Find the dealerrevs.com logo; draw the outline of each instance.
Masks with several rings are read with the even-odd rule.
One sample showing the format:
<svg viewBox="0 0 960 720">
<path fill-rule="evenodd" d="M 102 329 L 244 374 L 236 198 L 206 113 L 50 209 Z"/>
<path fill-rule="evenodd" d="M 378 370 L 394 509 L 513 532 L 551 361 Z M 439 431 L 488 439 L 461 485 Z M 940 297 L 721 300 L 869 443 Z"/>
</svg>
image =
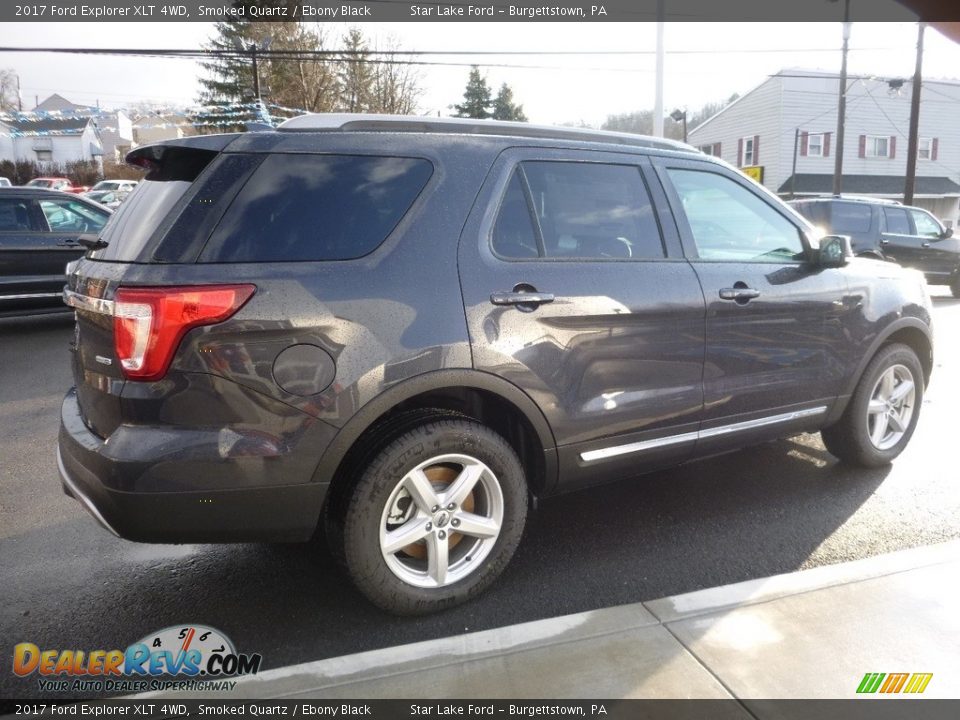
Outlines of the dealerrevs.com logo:
<svg viewBox="0 0 960 720">
<path fill-rule="evenodd" d="M 262 659 L 260 653 L 242 654 L 237 652 L 232 642 L 219 630 L 199 625 L 169 627 L 147 636 L 123 650 L 42 649 L 35 644 L 26 642 L 14 646 L 13 669 L 15 675 L 24 678 L 37 674 L 40 692 L 140 692 L 156 690 L 194 690 L 209 691 L 232 690 L 236 683 L 234 677 L 258 673 Z"/>
</svg>

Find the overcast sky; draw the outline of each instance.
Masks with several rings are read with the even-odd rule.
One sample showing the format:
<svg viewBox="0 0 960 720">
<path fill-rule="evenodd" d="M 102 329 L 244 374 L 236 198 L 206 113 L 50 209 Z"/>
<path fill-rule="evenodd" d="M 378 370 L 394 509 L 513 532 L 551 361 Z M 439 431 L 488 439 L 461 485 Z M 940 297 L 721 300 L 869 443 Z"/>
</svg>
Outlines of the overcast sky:
<svg viewBox="0 0 960 720">
<path fill-rule="evenodd" d="M 507 81 L 532 122 L 555 124 L 577 122 L 599 125 L 608 115 L 653 107 L 655 28 L 653 23 L 407 23 L 363 23 L 363 32 L 375 38 L 394 37 L 405 50 L 644 51 L 647 55 L 563 56 L 448 56 L 425 58 L 432 61 L 482 65 L 493 88 Z M 832 23 L 670 23 L 666 24 L 665 109 L 687 108 L 693 111 L 704 104 L 747 91 L 781 68 L 840 69 L 841 25 Z M 0 53 L 0 67 L 14 69 L 20 74 L 24 110 L 55 91 L 75 102 L 112 107 L 133 102 L 192 104 L 198 99 L 200 68 L 191 60 L 20 53 Z M 27 47 L 197 48 L 213 33 L 211 23 L 0 23 L 0 35 L 6 44 Z M 914 73 L 916 25 L 909 23 L 854 23 L 851 40 L 850 73 L 906 78 Z M 420 110 L 425 114 L 450 114 L 449 106 L 462 98 L 468 67 L 431 66 L 420 68 L 424 92 Z M 960 71 L 960 47 L 928 27 L 925 39 L 924 77 L 956 79 Z M 332 23 L 323 25 L 332 38 L 344 34 L 347 25 Z M 498 64 L 540 67 L 494 67 Z"/>
</svg>

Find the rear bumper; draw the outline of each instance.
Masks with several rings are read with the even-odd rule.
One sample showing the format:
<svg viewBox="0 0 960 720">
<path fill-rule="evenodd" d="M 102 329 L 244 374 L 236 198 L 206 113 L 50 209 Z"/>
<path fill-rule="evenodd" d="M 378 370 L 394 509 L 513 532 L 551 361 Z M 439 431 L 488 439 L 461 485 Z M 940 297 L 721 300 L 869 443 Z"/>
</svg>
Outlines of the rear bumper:
<svg viewBox="0 0 960 720">
<path fill-rule="evenodd" d="M 75 391 L 71 390 L 63 400 L 57 455 L 59 472 L 65 492 L 79 501 L 101 525 L 119 537 L 137 541 L 163 543 L 206 542 L 304 541 L 310 538 L 316 527 L 328 485 L 317 481 L 294 485 L 203 489 L 203 468 L 197 469 L 196 489 L 190 489 L 191 478 L 182 474 L 176 489 L 161 491 L 120 490 L 113 485 L 135 488 L 151 462 L 150 457 L 140 457 L 134 462 L 113 457 L 106 441 L 91 432 L 82 421 Z"/>
</svg>

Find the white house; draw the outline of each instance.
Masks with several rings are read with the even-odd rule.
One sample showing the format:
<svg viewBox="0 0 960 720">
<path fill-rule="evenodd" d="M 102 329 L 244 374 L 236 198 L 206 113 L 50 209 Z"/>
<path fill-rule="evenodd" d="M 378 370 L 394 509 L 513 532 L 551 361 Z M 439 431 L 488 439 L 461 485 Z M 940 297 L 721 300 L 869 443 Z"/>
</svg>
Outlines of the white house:
<svg viewBox="0 0 960 720">
<path fill-rule="evenodd" d="M 50 118 L 38 118 L 31 115 L 2 121 L 6 128 L 3 132 L 9 139 L 10 143 L 0 143 L 0 159 L 34 161 L 40 163 L 63 163 L 75 161 L 100 161 L 103 153 L 101 140 L 95 122 L 90 117 Z"/>
<path fill-rule="evenodd" d="M 835 157 L 839 77 L 836 73 L 790 69 L 779 72 L 688 133 L 688 142 L 741 168 L 782 197 L 832 194 Z M 843 161 L 842 193 L 872 196 L 902 200 L 905 181 L 912 80 L 852 77 L 848 80 Z M 933 212 L 949 226 L 957 226 L 960 213 L 960 121 L 960 81 L 924 80 L 921 95 L 918 155 L 914 203 Z"/>
<path fill-rule="evenodd" d="M 183 138 L 185 134 L 184 130 L 185 120 L 182 115 L 172 114 L 150 113 L 136 118 L 133 123 L 134 138 L 139 145 L 155 143 L 164 140 Z"/>
<path fill-rule="evenodd" d="M 44 112 L 62 113 L 61 117 L 90 117 L 94 119 L 100 134 L 101 148 L 104 157 L 114 162 L 120 162 L 127 153 L 136 146 L 131 119 L 122 110 L 106 111 L 96 107 L 75 104 L 58 94 L 52 94 L 33 109 L 41 117 Z"/>
</svg>

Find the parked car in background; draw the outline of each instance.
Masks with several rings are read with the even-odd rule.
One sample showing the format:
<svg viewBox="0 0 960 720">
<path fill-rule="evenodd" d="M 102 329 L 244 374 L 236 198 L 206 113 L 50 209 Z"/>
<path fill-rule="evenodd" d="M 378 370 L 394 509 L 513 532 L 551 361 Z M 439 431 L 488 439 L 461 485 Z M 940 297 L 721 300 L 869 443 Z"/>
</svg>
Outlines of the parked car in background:
<svg viewBox="0 0 960 720">
<path fill-rule="evenodd" d="M 80 236 L 98 234 L 110 216 L 111 210 L 79 197 L 41 188 L 0 187 L 0 316 L 16 315 L 66 310 L 62 298 L 66 264 L 81 257 L 86 250 Z"/>
<path fill-rule="evenodd" d="M 11 181 L 8 178 L 0 176 L 0 187 L 11 187 L 12 185 Z"/>
<path fill-rule="evenodd" d="M 130 193 L 137 185 L 137 181 L 131 180 L 107 180 L 103 180 L 95 184 L 88 192 L 103 192 L 107 191 L 114 192 L 120 200 L 124 199 L 126 195 Z"/>
<path fill-rule="evenodd" d="M 954 297 L 960 298 L 960 239 L 953 237 L 953 228 L 945 228 L 937 218 L 924 209 L 891 201 L 857 197 L 830 197 L 794 200 L 790 204 L 813 224 L 826 232 L 850 237 L 854 254 L 893 261 L 903 266 L 921 270 L 930 284 L 949 286 Z"/>
<path fill-rule="evenodd" d="M 113 210 L 119 206 L 125 197 L 118 192 L 110 190 L 91 190 L 82 194 L 82 197 L 100 204 Z"/>
<path fill-rule="evenodd" d="M 769 192 L 723 162 L 674 141 L 623 134 L 485 121 L 352 115 L 312 115 L 288 120 L 275 131 L 189 137 L 136 148 L 125 159 L 149 172 L 98 238 L 103 245 L 72 265 L 64 295 L 77 320 L 71 355 L 75 385 L 63 400 L 57 459 L 63 487 L 117 536 L 147 542 L 306 541 L 323 525 L 332 550 L 368 599 L 395 613 L 433 612 L 466 601 L 490 585 L 507 565 L 523 534 L 530 499 L 589 487 L 652 470 L 803 432 L 820 432 L 829 451 L 848 463 L 874 468 L 890 462 L 908 445 L 933 365 L 930 300 L 923 278 L 892 263 L 851 258 L 845 237 L 818 238 L 810 224 Z"/>
<path fill-rule="evenodd" d="M 25 187 L 49 189 L 64 192 L 78 194 L 91 189 L 87 186 L 74 186 L 68 178 L 58 177 L 39 177 L 31 180 L 27 183 Z"/>
</svg>

